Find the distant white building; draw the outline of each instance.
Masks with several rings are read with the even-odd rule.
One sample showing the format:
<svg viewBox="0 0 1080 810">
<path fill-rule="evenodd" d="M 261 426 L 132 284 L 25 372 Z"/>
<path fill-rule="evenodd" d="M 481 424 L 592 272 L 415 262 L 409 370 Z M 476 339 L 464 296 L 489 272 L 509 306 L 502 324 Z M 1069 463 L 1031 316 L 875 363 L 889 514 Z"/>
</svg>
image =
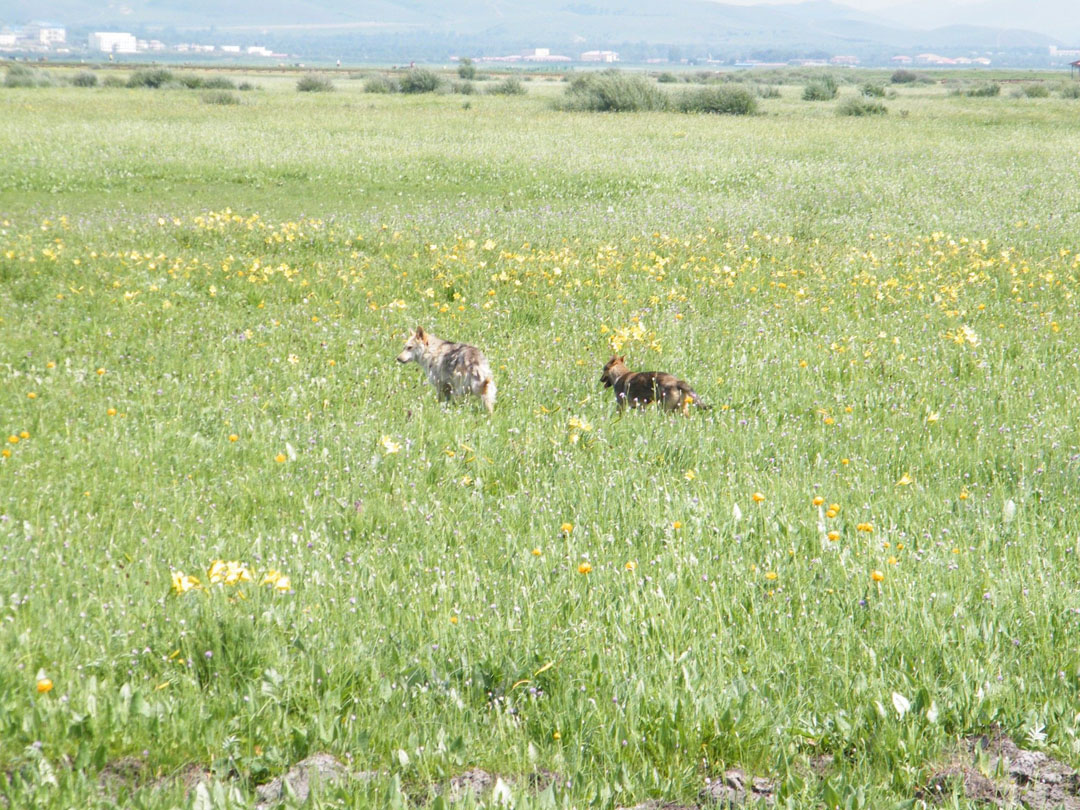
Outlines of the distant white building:
<svg viewBox="0 0 1080 810">
<path fill-rule="evenodd" d="M 34 44 L 49 47 L 66 43 L 66 29 L 62 26 L 54 23 L 40 22 L 32 22 L 24 28 L 24 38 L 30 41 Z"/>
<path fill-rule="evenodd" d="M 135 36 L 129 33 L 119 32 L 96 32 L 89 35 L 88 44 L 90 49 L 105 53 L 122 54 L 133 54 L 137 52 L 137 40 Z"/>
<path fill-rule="evenodd" d="M 580 56 L 581 62 L 590 62 L 613 63 L 619 61 L 619 53 L 607 50 L 593 50 L 584 52 Z"/>
<path fill-rule="evenodd" d="M 1056 61 L 1058 60 L 1062 61 L 1080 58 L 1080 49 L 1060 49 L 1053 45 L 1049 46 L 1049 55 L 1051 59 Z"/>
<path fill-rule="evenodd" d="M 269 57 L 273 57 L 275 54 L 264 46 L 249 46 L 247 49 L 247 54 L 256 56 Z"/>
<path fill-rule="evenodd" d="M 225 53 L 235 53 L 239 54 L 241 51 L 241 46 L 237 45 L 221 45 L 221 51 Z"/>
<path fill-rule="evenodd" d="M 13 48 L 16 44 L 19 38 L 20 34 L 12 29 L 6 27 L 0 31 L 0 48 Z"/>
</svg>

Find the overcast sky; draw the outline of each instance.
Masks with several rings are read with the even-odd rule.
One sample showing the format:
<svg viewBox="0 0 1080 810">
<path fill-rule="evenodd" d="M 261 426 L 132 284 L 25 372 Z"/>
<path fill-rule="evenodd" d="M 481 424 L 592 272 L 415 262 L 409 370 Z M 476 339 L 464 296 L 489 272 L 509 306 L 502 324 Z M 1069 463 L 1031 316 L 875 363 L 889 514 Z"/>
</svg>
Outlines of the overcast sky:
<svg viewBox="0 0 1080 810">
<path fill-rule="evenodd" d="M 833 0 L 859 10 L 868 12 L 877 11 L 887 7 L 901 5 L 904 0 Z M 805 2 L 809 0 L 715 0 L 723 3 L 739 5 L 769 5 Z M 951 0 L 950 5 L 969 5 L 980 0 Z"/>
</svg>

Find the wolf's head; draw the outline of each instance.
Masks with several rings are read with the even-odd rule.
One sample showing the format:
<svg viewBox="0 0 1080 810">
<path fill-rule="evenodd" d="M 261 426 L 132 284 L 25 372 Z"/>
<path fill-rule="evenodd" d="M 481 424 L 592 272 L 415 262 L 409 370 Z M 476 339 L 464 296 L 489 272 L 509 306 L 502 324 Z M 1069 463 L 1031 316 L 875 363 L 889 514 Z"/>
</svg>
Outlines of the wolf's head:
<svg viewBox="0 0 1080 810">
<path fill-rule="evenodd" d="M 428 336 L 421 326 L 417 326 L 415 332 L 409 336 L 402 352 L 397 356 L 396 360 L 401 363 L 406 363 L 419 360 L 423 353 L 428 343 Z"/>
<path fill-rule="evenodd" d="M 613 387 L 617 379 L 629 370 L 625 365 L 625 357 L 613 356 L 604 367 L 600 381 L 606 387 Z"/>
</svg>

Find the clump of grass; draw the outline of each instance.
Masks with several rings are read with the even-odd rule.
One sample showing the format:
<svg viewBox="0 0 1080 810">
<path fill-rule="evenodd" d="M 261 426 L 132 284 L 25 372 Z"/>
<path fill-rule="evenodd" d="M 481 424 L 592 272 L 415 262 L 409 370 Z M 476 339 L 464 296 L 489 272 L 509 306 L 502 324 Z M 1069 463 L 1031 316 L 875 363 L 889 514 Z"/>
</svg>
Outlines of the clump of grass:
<svg viewBox="0 0 1080 810">
<path fill-rule="evenodd" d="M 239 83 L 237 89 L 241 91 L 249 91 L 257 89 L 257 86 L 252 83 L 248 81 L 244 81 Z"/>
<path fill-rule="evenodd" d="M 868 82 L 861 86 L 860 90 L 863 95 L 872 98 L 884 98 L 886 93 L 884 85 Z"/>
<path fill-rule="evenodd" d="M 53 85 L 52 80 L 43 73 L 23 65 L 13 64 L 8 67 L 4 81 L 4 86 L 10 88 L 48 87 Z"/>
<path fill-rule="evenodd" d="M 834 99 L 838 93 L 838 87 L 835 79 L 831 76 L 827 75 L 822 77 L 814 79 L 805 85 L 802 97 L 804 101 L 828 101 Z"/>
<path fill-rule="evenodd" d="M 119 76 L 109 75 L 104 78 L 101 83 L 103 87 L 112 88 L 119 88 L 128 86 L 126 81 Z"/>
<path fill-rule="evenodd" d="M 757 101 L 753 93 L 743 86 L 731 85 L 711 85 L 682 93 L 677 100 L 676 105 L 679 110 L 686 113 L 703 113 L 737 115 L 748 115 L 757 111 Z"/>
<path fill-rule="evenodd" d="M 671 72 L 662 72 L 657 78 L 657 83 L 677 83 L 679 80 L 675 74 Z"/>
<path fill-rule="evenodd" d="M 175 78 L 173 73 L 169 70 L 162 68 L 152 68 L 136 70 L 127 81 L 127 86 L 131 88 L 145 88 L 158 89 L 173 82 Z"/>
<path fill-rule="evenodd" d="M 442 84 L 441 78 L 433 71 L 423 68 L 412 68 L 403 75 L 400 81 L 400 91 L 404 93 L 415 94 L 436 92 Z"/>
<path fill-rule="evenodd" d="M 614 112 L 633 112 L 662 110 L 667 108 L 667 97 L 642 74 L 629 74 L 612 69 L 604 72 L 583 74 L 572 79 L 558 105 L 561 109 L 573 111 Z"/>
<path fill-rule="evenodd" d="M 773 99 L 782 97 L 781 96 L 780 88 L 773 85 L 758 85 L 756 90 L 759 97 L 763 99 Z"/>
<path fill-rule="evenodd" d="M 1061 89 L 1061 97 L 1067 99 L 1080 99 L 1080 83 L 1071 83 L 1064 85 Z"/>
<path fill-rule="evenodd" d="M 451 91 L 456 94 L 467 95 L 473 95 L 476 91 L 475 85 L 470 81 L 465 81 L 463 82 L 454 82 L 451 86 Z"/>
<path fill-rule="evenodd" d="M 71 81 L 71 85 L 78 87 L 96 87 L 98 84 L 98 78 L 96 74 L 88 71 L 82 71 L 74 76 Z"/>
<path fill-rule="evenodd" d="M 202 77 L 194 74 L 183 74 L 177 77 L 176 81 L 186 89 L 201 89 L 205 87 L 204 80 Z"/>
<path fill-rule="evenodd" d="M 886 106 L 882 103 L 868 98 L 856 96 L 852 96 L 845 99 L 838 105 L 836 111 L 839 116 L 865 116 L 886 114 L 888 110 Z"/>
<path fill-rule="evenodd" d="M 373 93 L 386 94 L 398 92 L 400 88 L 397 82 L 389 77 L 379 74 L 368 76 L 364 83 L 364 92 L 369 93 Z"/>
<path fill-rule="evenodd" d="M 918 78 L 918 75 L 912 71 L 904 69 L 898 69 L 891 74 L 890 81 L 894 84 L 912 84 L 916 82 Z"/>
<path fill-rule="evenodd" d="M 226 90 L 206 91 L 202 96 L 203 103 L 222 105 L 237 105 L 241 103 L 241 99 L 236 93 Z"/>
<path fill-rule="evenodd" d="M 1025 85 L 1023 89 L 1026 96 L 1030 98 L 1048 98 L 1050 94 L 1049 88 L 1044 83 L 1034 83 L 1032 84 Z"/>
<path fill-rule="evenodd" d="M 330 79 L 312 74 L 308 74 L 298 80 L 296 87 L 298 92 L 331 92 L 335 89 L 333 83 Z"/>
<path fill-rule="evenodd" d="M 233 90 L 238 89 L 236 85 L 230 78 L 223 76 L 213 76 L 204 80 L 203 85 L 204 89 L 223 90 Z"/>
<path fill-rule="evenodd" d="M 969 89 L 965 92 L 968 97 L 994 97 L 1000 95 L 1001 89 L 1001 85 L 995 82 L 988 82 Z"/>
<path fill-rule="evenodd" d="M 487 94 L 501 95 L 524 95 L 527 91 L 523 85 L 521 80 L 515 77 L 510 77 L 486 89 Z"/>
</svg>

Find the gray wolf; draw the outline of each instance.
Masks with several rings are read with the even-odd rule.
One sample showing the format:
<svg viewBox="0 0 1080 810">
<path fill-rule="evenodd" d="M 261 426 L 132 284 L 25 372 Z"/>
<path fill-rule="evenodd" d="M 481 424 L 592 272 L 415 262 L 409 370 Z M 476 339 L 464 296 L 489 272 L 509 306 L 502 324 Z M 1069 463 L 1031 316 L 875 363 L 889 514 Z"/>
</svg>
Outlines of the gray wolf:
<svg viewBox="0 0 1080 810">
<path fill-rule="evenodd" d="M 468 344 L 445 341 L 425 332 L 422 327 L 417 326 L 415 331 L 408 339 L 403 350 L 396 358 L 399 363 L 415 362 L 419 364 L 442 400 L 449 400 L 454 396 L 472 394 L 480 398 L 489 413 L 493 412 L 496 395 L 496 388 L 488 362 L 480 350 Z"/>
<path fill-rule="evenodd" d="M 600 381 L 606 386 L 614 389 L 618 411 L 622 411 L 628 404 L 633 407 L 642 408 L 653 402 L 657 402 L 666 410 L 672 411 L 679 410 L 686 416 L 691 405 L 703 409 L 709 409 L 688 383 L 664 372 L 632 372 L 625 364 L 625 357 L 614 356 L 605 364 Z"/>
</svg>

